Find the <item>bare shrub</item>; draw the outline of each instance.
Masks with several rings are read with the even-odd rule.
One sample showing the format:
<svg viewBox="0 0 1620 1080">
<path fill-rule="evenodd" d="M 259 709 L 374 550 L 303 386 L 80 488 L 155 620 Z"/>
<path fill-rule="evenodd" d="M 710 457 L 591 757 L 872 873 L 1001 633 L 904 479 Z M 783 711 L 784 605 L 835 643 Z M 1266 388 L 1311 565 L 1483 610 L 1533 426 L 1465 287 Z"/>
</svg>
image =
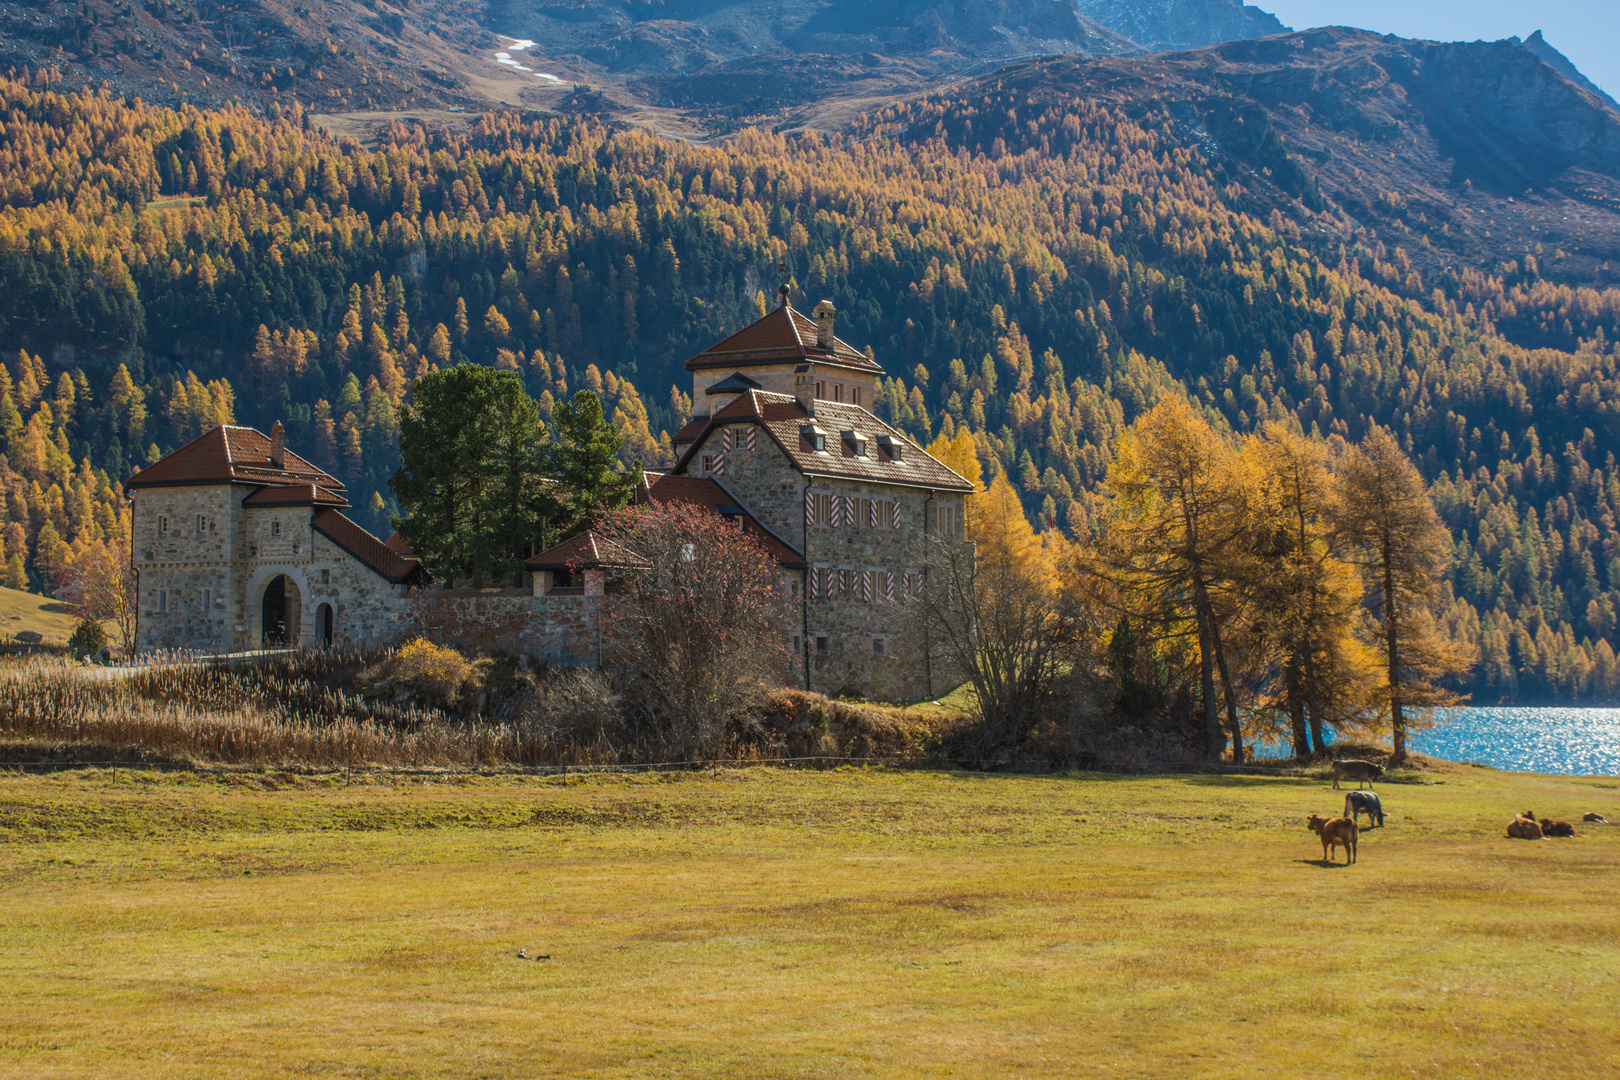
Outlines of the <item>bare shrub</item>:
<svg viewBox="0 0 1620 1080">
<path fill-rule="evenodd" d="M 591 748 L 597 751 L 596 760 L 618 763 L 626 749 L 621 698 L 603 672 L 587 669 L 563 669 L 545 673 L 517 711 L 518 720 L 533 737 L 558 747 Z"/>
<path fill-rule="evenodd" d="M 615 511 L 598 524 L 595 531 L 636 555 L 643 565 L 621 569 L 616 589 L 609 590 L 603 624 L 603 648 L 625 702 L 628 739 L 643 753 L 668 760 L 713 758 L 747 736 L 751 716 L 758 713 L 765 687 L 784 680 L 789 660 L 790 615 L 782 570 L 762 541 L 706 508 L 674 503 L 653 503 Z"/>
</svg>

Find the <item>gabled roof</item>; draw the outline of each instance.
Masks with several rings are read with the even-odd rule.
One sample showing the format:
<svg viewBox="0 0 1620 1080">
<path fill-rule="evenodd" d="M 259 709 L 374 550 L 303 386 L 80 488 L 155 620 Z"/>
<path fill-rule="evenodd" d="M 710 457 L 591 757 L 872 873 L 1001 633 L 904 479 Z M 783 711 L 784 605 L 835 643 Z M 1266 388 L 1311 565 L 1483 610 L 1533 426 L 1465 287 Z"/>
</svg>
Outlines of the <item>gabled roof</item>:
<svg viewBox="0 0 1620 1080">
<path fill-rule="evenodd" d="M 834 336 L 832 349 L 823 349 L 818 342 L 818 329 L 815 321 L 793 309 L 790 305 L 782 305 L 753 323 L 686 361 L 686 370 L 809 361 L 881 374 L 884 369 L 863 353 Z"/>
<path fill-rule="evenodd" d="M 588 530 L 525 560 L 524 568 L 532 571 L 547 570 L 571 571 L 604 567 L 625 568 L 637 568 L 646 566 L 646 560 L 621 544 Z"/>
<path fill-rule="evenodd" d="M 273 485 L 312 483 L 343 499 L 344 485 L 340 481 L 288 450 L 283 452 L 283 464 L 279 469 L 270 462 L 271 439 L 254 428 L 223 425 L 212 429 L 132 476 L 126 483 L 127 488 L 158 487 L 226 483 Z"/>
<path fill-rule="evenodd" d="M 973 485 L 864 408 L 855 405 L 817 400 L 814 417 L 808 415 L 793 396 L 751 390 L 714 415 L 671 471 L 677 475 L 684 472 L 712 430 L 729 423 L 755 422 L 764 427 L 797 470 L 811 476 L 823 476 L 942 490 L 973 491 Z M 800 428 L 816 426 L 826 433 L 826 452 L 818 452 Z M 851 443 L 842 437 L 845 431 L 856 431 L 866 436 L 865 456 L 857 456 Z M 902 455 L 897 459 L 877 440 L 886 434 L 902 447 Z"/>
<path fill-rule="evenodd" d="M 336 510 L 327 509 L 317 512 L 312 523 L 314 528 L 363 564 L 391 582 L 425 586 L 432 578 L 416 559 L 403 557 L 374 535 Z"/>
<path fill-rule="evenodd" d="M 801 553 L 758 521 L 723 485 L 714 479 L 675 475 L 667 475 L 651 479 L 636 489 L 636 502 L 680 502 L 707 506 L 719 513 L 742 518 L 743 530 L 761 540 L 779 564 L 793 569 L 807 565 Z"/>
<path fill-rule="evenodd" d="M 344 497 L 316 483 L 274 485 L 257 489 L 242 500 L 242 506 L 249 507 L 304 506 L 320 505 L 342 507 L 349 505 Z"/>
</svg>

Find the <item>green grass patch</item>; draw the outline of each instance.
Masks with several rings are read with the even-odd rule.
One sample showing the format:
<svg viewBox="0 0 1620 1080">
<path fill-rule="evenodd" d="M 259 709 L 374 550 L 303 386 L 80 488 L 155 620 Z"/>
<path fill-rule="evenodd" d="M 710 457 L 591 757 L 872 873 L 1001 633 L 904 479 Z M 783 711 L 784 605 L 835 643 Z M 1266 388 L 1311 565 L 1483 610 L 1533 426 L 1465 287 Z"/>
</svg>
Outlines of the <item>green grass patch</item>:
<svg viewBox="0 0 1620 1080">
<path fill-rule="evenodd" d="M 1339 810 L 1344 794 L 1310 778 L 1022 776 L 848 768 L 815 773 L 762 769 L 581 779 L 171 774 L 95 771 L 0 779 L 0 1076 L 241 1077 L 307 1076 L 496 1077 L 1601 1076 L 1620 1068 L 1620 936 L 1613 931 L 1620 829 L 1583 825 L 1574 841 L 1508 842 L 1502 826 L 1518 810 L 1573 819 L 1592 809 L 1620 819 L 1620 780 L 1526 776 L 1454 766 L 1382 788 L 1389 826 L 1364 832 L 1357 866 L 1326 866 L 1304 815 Z"/>
</svg>

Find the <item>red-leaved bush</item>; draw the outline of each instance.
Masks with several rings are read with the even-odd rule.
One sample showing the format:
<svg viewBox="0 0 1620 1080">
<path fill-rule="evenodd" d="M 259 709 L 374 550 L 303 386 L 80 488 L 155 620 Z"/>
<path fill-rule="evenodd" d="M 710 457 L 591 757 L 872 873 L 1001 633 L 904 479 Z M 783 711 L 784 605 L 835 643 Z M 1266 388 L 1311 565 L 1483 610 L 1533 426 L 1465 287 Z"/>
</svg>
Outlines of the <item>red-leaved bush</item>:
<svg viewBox="0 0 1620 1080">
<path fill-rule="evenodd" d="M 603 655 L 619 686 L 631 738 L 646 751 L 659 747 L 673 758 L 708 759 L 747 737 L 747 727 L 756 724 L 763 690 L 786 681 L 790 663 L 791 610 L 785 573 L 763 543 L 709 508 L 675 503 L 653 503 L 614 510 L 599 522 L 594 531 L 634 553 L 641 565 L 611 570 L 603 618 Z"/>
</svg>

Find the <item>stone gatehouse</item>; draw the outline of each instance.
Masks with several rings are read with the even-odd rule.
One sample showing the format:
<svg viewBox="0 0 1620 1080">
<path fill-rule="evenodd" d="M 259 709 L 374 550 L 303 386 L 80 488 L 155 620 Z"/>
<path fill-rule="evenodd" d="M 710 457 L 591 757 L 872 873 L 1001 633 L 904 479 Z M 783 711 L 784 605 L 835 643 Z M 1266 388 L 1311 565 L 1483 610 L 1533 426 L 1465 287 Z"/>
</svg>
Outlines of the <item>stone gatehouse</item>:
<svg viewBox="0 0 1620 1080">
<path fill-rule="evenodd" d="M 812 690 L 911 700 L 933 692 L 925 659 L 905 648 L 905 596 L 924 585 L 930 543 L 966 544 L 964 507 L 971 485 L 871 412 L 882 367 L 834 335 L 834 307 L 823 301 L 811 321 L 783 298 L 773 312 L 686 362 L 702 412 L 673 437 L 679 459 L 671 469 L 646 473 L 636 498 L 702 504 L 761 538 L 775 555 L 796 610 L 788 635 L 796 661 L 792 677 Z M 347 517 L 344 484 L 286 448 L 280 422 L 267 434 L 238 425 L 215 428 L 129 479 L 135 503 L 133 550 L 139 589 L 138 649 L 230 652 L 277 646 L 384 646 L 418 633 L 445 643 L 532 656 L 550 663 L 591 665 L 600 662 L 599 611 L 611 562 L 588 532 L 527 560 L 530 588 L 481 590 L 440 588 L 411 554 L 374 536 Z"/>
</svg>

